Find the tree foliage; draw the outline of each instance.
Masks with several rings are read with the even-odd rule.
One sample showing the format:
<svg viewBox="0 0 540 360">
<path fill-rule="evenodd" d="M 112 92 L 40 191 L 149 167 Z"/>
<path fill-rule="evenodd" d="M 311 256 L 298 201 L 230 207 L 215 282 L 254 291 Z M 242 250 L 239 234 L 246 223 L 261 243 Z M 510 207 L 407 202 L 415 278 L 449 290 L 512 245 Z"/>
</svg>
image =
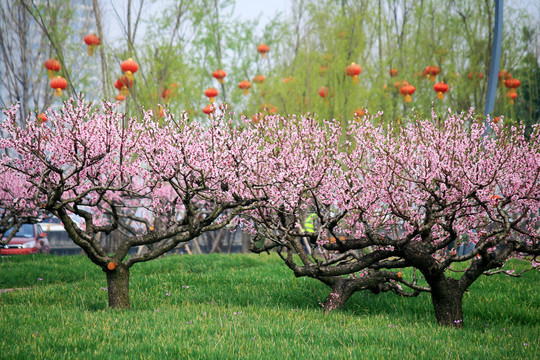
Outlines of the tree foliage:
<svg viewBox="0 0 540 360">
<path fill-rule="evenodd" d="M 342 130 L 330 122 L 321 127 L 308 117 L 297 121 L 268 119 L 264 126 L 265 138 L 279 143 L 281 166 L 274 170 L 278 175 L 277 182 L 271 184 L 268 204 L 249 213 L 259 235 L 252 248 L 257 252 L 275 249 L 295 275 L 313 277 L 332 287 L 332 291 L 325 303 L 326 310 L 341 307 L 356 290 L 367 289 L 377 291 L 391 290 L 399 294 L 413 296 L 420 292 L 430 292 L 438 323 L 461 328 L 463 324 L 462 296 L 480 276 L 498 273 L 519 275 L 503 268 L 507 259 L 515 255 L 529 254 L 535 259 L 540 253 L 540 238 L 538 232 L 540 205 L 540 168 L 538 126 L 526 140 L 523 128 L 508 128 L 492 123 L 493 134 L 485 136 L 487 125 L 476 121 L 473 113 L 456 115 L 449 114 L 442 120 L 434 113 L 432 119 L 414 121 L 402 128 L 374 126 L 373 122 L 349 123 L 346 141 L 339 140 Z M 314 231 L 306 231 L 305 218 L 318 219 Z M 460 246 L 469 246 L 471 252 L 463 253 L 455 250 Z M 416 268 L 411 277 L 403 275 L 406 268 Z M 539 268 L 539 263 L 533 259 L 533 266 Z"/>
<path fill-rule="evenodd" d="M 204 233 L 225 227 L 241 211 L 257 205 L 264 196 L 253 187 L 258 184 L 260 172 L 264 171 L 259 162 L 246 159 L 247 154 L 255 152 L 250 140 L 251 132 L 241 132 L 222 121 L 217 121 L 207 128 L 183 118 L 175 119 L 169 113 L 161 126 L 154 122 L 149 112 L 141 122 L 117 111 L 118 104 L 104 103 L 101 108 L 95 108 L 81 98 L 66 103 L 60 112 L 48 113 L 50 126 L 28 119 L 24 128 L 17 125 L 17 106 L 5 111 L 7 118 L 0 127 L 8 135 L 0 141 L 0 149 L 13 149 L 17 157 L 3 156 L 0 160 L 0 169 L 12 172 L 23 186 L 15 182 L 5 184 L 9 191 L 2 190 L 2 209 L 17 209 L 19 199 L 26 198 L 34 209 L 44 209 L 59 217 L 71 239 L 84 250 L 90 259 L 106 273 L 109 284 L 109 306 L 114 307 L 129 307 L 128 287 L 129 283 L 129 268 L 139 262 L 151 260 Z M 123 235 L 113 252 L 103 247 L 100 237 L 120 229 Z M 130 249 L 151 244 L 150 251 L 128 256 Z M 84 220 L 82 224 L 77 224 L 70 215 L 76 215 Z"/>
</svg>

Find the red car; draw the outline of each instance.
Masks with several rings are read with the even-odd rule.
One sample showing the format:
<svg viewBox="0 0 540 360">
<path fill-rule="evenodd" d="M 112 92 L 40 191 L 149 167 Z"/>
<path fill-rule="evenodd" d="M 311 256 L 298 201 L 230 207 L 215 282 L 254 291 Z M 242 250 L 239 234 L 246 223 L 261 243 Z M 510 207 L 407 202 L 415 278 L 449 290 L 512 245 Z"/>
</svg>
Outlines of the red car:
<svg viewBox="0 0 540 360">
<path fill-rule="evenodd" d="M 48 240 L 47 235 L 38 224 L 23 224 L 12 239 L 7 245 L 0 245 L 0 255 L 34 254 L 40 252 L 49 254 L 50 250 L 50 246 Z M 5 238 L 10 235 L 12 229 L 9 229 L 4 235 Z"/>
</svg>

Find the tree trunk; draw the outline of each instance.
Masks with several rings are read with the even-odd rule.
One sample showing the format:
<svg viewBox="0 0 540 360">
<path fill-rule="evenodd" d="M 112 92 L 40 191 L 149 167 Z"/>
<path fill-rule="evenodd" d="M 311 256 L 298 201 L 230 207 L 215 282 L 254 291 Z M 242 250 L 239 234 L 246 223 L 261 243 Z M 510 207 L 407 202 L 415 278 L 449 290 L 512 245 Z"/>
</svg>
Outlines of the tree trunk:
<svg viewBox="0 0 540 360">
<path fill-rule="evenodd" d="M 440 325 L 460 328 L 463 327 L 463 308 L 462 306 L 463 292 L 459 287 L 455 279 L 440 276 L 436 281 L 430 282 L 431 290 L 432 303 L 434 307 L 436 319 Z"/>
<path fill-rule="evenodd" d="M 332 290 L 326 299 L 323 305 L 325 314 L 326 313 L 333 310 L 338 310 L 342 308 L 356 290 L 357 288 L 356 283 L 350 279 L 339 278 L 332 286 Z"/>
<path fill-rule="evenodd" d="M 251 241 L 251 235 L 248 231 L 244 230 L 242 230 L 242 253 L 248 253 Z"/>
<path fill-rule="evenodd" d="M 129 291 L 129 269 L 122 265 L 118 265 L 113 271 L 107 270 L 106 273 L 108 289 L 109 307 L 114 308 L 123 309 L 130 308 Z"/>
</svg>

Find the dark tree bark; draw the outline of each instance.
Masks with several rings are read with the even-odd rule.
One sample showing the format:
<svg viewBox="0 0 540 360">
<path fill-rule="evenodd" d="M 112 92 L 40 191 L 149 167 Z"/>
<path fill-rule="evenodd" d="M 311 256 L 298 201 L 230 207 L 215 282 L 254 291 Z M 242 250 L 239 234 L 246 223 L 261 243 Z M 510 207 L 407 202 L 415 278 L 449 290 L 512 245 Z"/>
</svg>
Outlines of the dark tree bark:
<svg viewBox="0 0 540 360">
<path fill-rule="evenodd" d="M 338 278 L 335 282 L 331 287 L 332 289 L 331 293 L 328 296 L 323 304 L 324 312 L 328 313 L 329 311 L 342 309 L 345 304 L 350 298 L 357 290 L 357 284 L 351 279 Z"/>
<path fill-rule="evenodd" d="M 123 265 L 119 265 L 113 270 L 105 270 L 106 274 L 108 287 L 109 307 L 119 309 L 125 309 L 130 308 L 129 289 L 129 268 Z"/>
<path fill-rule="evenodd" d="M 463 309 L 462 302 L 464 292 L 458 284 L 458 281 L 452 278 L 448 278 L 442 275 L 433 280 L 427 280 L 431 288 L 431 296 L 437 322 L 441 325 L 460 328 L 463 327 Z"/>
<path fill-rule="evenodd" d="M 327 313 L 333 310 L 340 310 L 355 292 L 365 290 L 369 290 L 376 294 L 391 291 L 403 296 L 417 296 L 419 292 L 409 293 L 403 292 L 382 273 L 377 272 L 357 278 L 344 278 L 336 276 L 320 278 L 321 281 L 330 286 L 332 290 L 323 304 L 324 312 Z"/>
</svg>

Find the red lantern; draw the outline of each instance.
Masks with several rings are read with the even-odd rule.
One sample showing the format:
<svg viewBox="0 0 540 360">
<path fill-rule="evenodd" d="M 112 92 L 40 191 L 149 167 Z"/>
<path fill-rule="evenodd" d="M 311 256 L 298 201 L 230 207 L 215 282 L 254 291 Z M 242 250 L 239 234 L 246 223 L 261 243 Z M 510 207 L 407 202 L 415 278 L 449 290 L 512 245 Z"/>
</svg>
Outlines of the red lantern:
<svg viewBox="0 0 540 360">
<path fill-rule="evenodd" d="M 258 123 L 263 115 L 262 113 L 255 113 L 252 117 L 252 121 L 254 124 L 258 124 Z"/>
<path fill-rule="evenodd" d="M 508 98 L 511 105 L 514 105 L 514 101 L 517 97 L 518 95 L 517 93 L 513 88 L 506 93 L 506 97 Z"/>
<path fill-rule="evenodd" d="M 65 90 L 67 87 L 67 80 L 60 76 L 58 76 L 51 80 L 50 84 L 51 88 L 55 89 L 55 91 L 54 95 L 57 96 L 62 96 L 62 90 Z"/>
<path fill-rule="evenodd" d="M 206 97 L 207 96 L 209 99 L 210 103 L 211 103 L 215 102 L 215 98 L 219 93 L 220 92 L 216 89 L 212 87 L 210 87 L 204 91 Z"/>
<path fill-rule="evenodd" d="M 125 96 L 121 94 L 118 94 L 115 98 L 116 100 L 121 102 L 125 100 Z"/>
<path fill-rule="evenodd" d="M 268 112 L 270 114 L 275 114 L 277 111 L 276 107 L 274 105 L 270 104 L 262 104 L 261 107 L 261 111 L 264 112 Z"/>
<path fill-rule="evenodd" d="M 365 110 L 360 107 L 358 107 L 354 112 L 354 118 L 358 120 L 365 116 Z"/>
<path fill-rule="evenodd" d="M 504 81 L 505 88 L 506 87 L 510 89 L 507 93 L 506 96 L 509 100 L 510 104 L 512 105 L 514 104 L 514 100 L 516 99 L 518 95 L 515 89 L 517 89 L 520 85 L 520 81 L 517 79 L 513 78 L 509 78 Z"/>
<path fill-rule="evenodd" d="M 169 101 L 172 95 L 172 91 L 166 87 L 165 86 L 162 90 L 161 96 L 164 100 Z"/>
<path fill-rule="evenodd" d="M 254 82 L 258 84 L 262 84 L 264 82 L 265 78 L 264 76 L 259 74 L 260 75 L 256 75 L 253 79 L 253 83 Z"/>
<path fill-rule="evenodd" d="M 440 68 L 437 66 L 427 66 L 425 70 L 426 76 L 427 74 L 430 78 L 430 80 L 434 82 L 436 80 L 436 76 L 441 72 Z"/>
<path fill-rule="evenodd" d="M 434 84 L 433 88 L 437 93 L 437 98 L 441 100 L 444 99 L 444 93 L 448 92 L 449 91 L 449 87 L 446 83 L 442 82 L 441 82 Z"/>
<path fill-rule="evenodd" d="M 351 76 L 353 80 L 353 81 L 356 85 L 358 82 L 358 76 L 362 71 L 362 67 L 359 65 L 353 62 L 348 66 L 347 67 L 345 71 L 347 76 Z"/>
<path fill-rule="evenodd" d="M 284 79 L 283 80 L 284 84 L 285 82 L 286 84 L 294 81 L 294 78 L 290 76 Z"/>
<path fill-rule="evenodd" d="M 88 47 L 87 52 L 89 56 L 93 56 L 95 47 L 97 47 L 100 43 L 100 41 L 98 37 L 94 34 L 89 34 L 84 37 L 84 41 L 87 45 Z"/>
<path fill-rule="evenodd" d="M 389 70 L 389 74 L 392 78 L 393 77 L 397 76 L 398 70 L 394 68 L 392 68 Z"/>
<path fill-rule="evenodd" d="M 120 90 L 120 94 L 127 96 L 129 95 L 129 88 L 131 88 L 133 84 L 133 81 L 127 78 L 127 76 L 122 76 L 116 80 L 114 84 L 115 88 L 119 89 Z"/>
<path fill-rule="evenodd" d="M 222 84 L 224 83 L 224 80 L 223 80 L 226 76 L 226 72 L 223 70 L 219 69 L 215 71 L 214 71 L 212 75 L 215 78 Z"/>
<path fill-rule="evenodd" d="M 469 80 L 473 80 L 475 76 L 479 79 L 483 79 L 484 77 L 483 73 L 479 72 L 475 74 L 473 72 L 470 72 L 468 75 Z"/>
<path fill-rule="evenodd" d="M 400 92 L 404 97 L 404 101 L 406 102 L 410 102 L 412 101 L 412 97 L 410 96 L 415 92 L 415 88 L 413 85 L 407 84 L 409 85 L 405 85 L 400 88 Z"/>
<path fill-rule="evenodd" d="M 121 65 L 121 69 L 126 75 L 129 80 L 133 80 L 134 78 L 133 74 L 137 72 L 139 68 L 138 64 L 131 58 L 129 58 L 129 59 L 122 62 Z"/>
<path fill-rule="evenodd" d="M 325 98 L 328 94 L 328 88 L 325 86 L 321 87 L 318 91 L 318 94 L 323 98 Z"/>
<path fill-rule="evenodd" d="M 399 89 L 403 86 L 408 85 L 410 84 L 405 80 L 401 80 L 403 81 L 399 81 L 395 82 L 394 87 L 398 89 Z"/>
<path fill-rule="evenodd" d="M 504 82 L 505 86 L 510 89 L 515 89 L 519 87 L 520 86 L 520 82 L 519 80 L 514 78 L 509 78 L 511 79 L 506 79 Z"/>
<path fill-rule="evenodd" d="M 48 121 L 48 119 L 44 113 L 40 113 L 42 114 L 37 115 L 37 117 L 40 123 L 44 123 Z"/>
<path fill-rule="evenodd" d="M 257 50 L 262 56 L 264 58 L 266 57 L 266 53 L 269 51 L 269 47 L 263 43 L 261 43 L 261 44 L 257 46 Z"/>
<path fill-rule="evenodd" d="M 49 79 L 55 78 L 54 77 L 56 72 L 59 72 L 61 68 L 60 62 L 56 59 L 52 58 L 48 59 L 44 62 L 44 65 L 47 70 L 47 74 Z"/>
<path fill-rule="evenodd" d="M 252 84 L 249 81 L 245 80 L 244 80 L 239 83 L 239 88 L 242 89 L 243 89 L 243 94 L 246 95 L 247 95 L 250 88 Z"/>
<path fill-rule="evenodd" d="M 212 114 L 215 110 L 214 106 L 210 104 L 211 105 L 207 105 L 204 109 L 203 107 L 203 113 L 207 114 L 208 115 Z"/>
</svg>

